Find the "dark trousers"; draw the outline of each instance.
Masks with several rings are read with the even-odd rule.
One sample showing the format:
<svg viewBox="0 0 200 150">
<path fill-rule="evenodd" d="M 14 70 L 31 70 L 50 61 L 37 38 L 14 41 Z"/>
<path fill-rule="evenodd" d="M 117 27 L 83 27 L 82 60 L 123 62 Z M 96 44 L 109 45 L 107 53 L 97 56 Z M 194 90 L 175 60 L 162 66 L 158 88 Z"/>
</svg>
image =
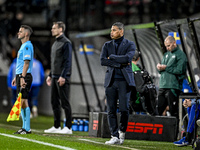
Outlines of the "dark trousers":
<svg viewBox="0 0 200 150">
<path fill-rule="evenodd" d="M 163 111 L 165 110 L 168 105 L 169 107 L 169 111 L 172 117 L 173 116 L 177 118 L 177 133 L 175 134 L 178 134 L 179 124 L 179 99 L 180 91 L 178 90 L 172 89 L 165 89 L 161 88 L 160 90 L 159 88 L 158 99 L 158 111 L 159 115 L 162 115 Z M 173 90 L 173 92 L 171 91 Z"/>
<path fill-rule="evenodd" d="M 112 136 L 119 137 L 118 129 L 119 131 L 125 132 L 127 128 L 129 113 L 129 101 L 131 92 L 131 88 L 130 87 L 127 83 L 126 81 L 114 81 L 110 86 L 105 89 L 106 96 L 107 100 L 108 121 L 109 127 L 110 127 L 110 131 Z M 119 105 L 120 119 L 119 130 L 118 128 L 117 113 L 116 115 L 117 107 L 117 101 L 119 98 Z"/>
<path fill-rule="evenodd" d="M 61 116 L 61 106 L 64 110 L 66 119 L 66 126 L 70 129 L 72 125 L 71 107 L 69 101 L 69 91 L 70 87 L 69 82 L 66 78 L 66 80 L 65 84 L 63 86 L 59 86 L 58 79 L 56 78 L 52 78 L 51 87 L 51 102 L 54 115 L 54 127 L 58 128 L 59 126 L 60 128 Z"/>
<path fill-rule="evenodd" d="M 176 95 L 175 97 L 174 93 L 170 90 L 172 89 L 159 89 L 158 98 L 158 111 L 159 115 L 162 115 L 163 111 L 165 110 L 168 105 L 169 107 L 169 111 L 172 116 L 178 116 L 178 112 L 179 100 L 180 91 L 178 90 L 174 90 L 174 91 Z"/>
</svg>

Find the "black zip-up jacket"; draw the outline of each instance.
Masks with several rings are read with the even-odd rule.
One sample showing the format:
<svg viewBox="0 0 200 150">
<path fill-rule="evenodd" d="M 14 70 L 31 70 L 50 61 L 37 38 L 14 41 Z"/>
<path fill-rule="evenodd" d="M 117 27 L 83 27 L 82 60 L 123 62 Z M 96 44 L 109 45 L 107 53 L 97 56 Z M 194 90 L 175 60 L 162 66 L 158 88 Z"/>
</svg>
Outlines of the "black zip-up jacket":
<svg viewBox="0 0 200 150">
<path fill-rule="evenodd" d="M 63 34 L 57 38 L 56 37 L 56 41 L 53 44 L 51 50 L 51 69 L 50 76 L 54 78 L 59 78 L 60 76 L 66 78 L 70 78 L 71 73 L 72 59 L 72 48 L 71 41 Z"/>
</svg>

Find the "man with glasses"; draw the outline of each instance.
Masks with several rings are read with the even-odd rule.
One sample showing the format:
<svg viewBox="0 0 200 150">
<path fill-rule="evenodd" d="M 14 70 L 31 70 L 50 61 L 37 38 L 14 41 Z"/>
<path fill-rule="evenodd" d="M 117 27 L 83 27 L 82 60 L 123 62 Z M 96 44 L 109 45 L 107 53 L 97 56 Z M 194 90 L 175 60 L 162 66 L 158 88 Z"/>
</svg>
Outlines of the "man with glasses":
<svg viewBox="0 0 200 150">
<path fill-rule="evenodd" d="M 159 85 L 158 100 L 158 112 L 160 116 L 168 105 L 169 107 L 169 111 L 171 115 L 171 116 L 175 116 L 177 119 L 177 131 L 176 135 L 178 132 L 178 127 L 179 119 L 178 108 L 179 96 L 182 89 L 183 78 L 184 79 L 185 78 L 187 62 L 187 58 L 185 54 L 179 47 L 176 43 L 176 42 L 174 38 L 175 37 L 169 36 L 165 39 L 164 43 L 167 50 L 163 57 L 162 62 L 157 64 L 157 69 L 161 76 L 160 77 Z"/>
<path fill-rule="evenodd" d="M 51 51 L 51 70 L 49 75 L 46 80 L 47 85 L 52 87 L 51 88 L 51 102 L 54 115 L 54 126 L 49 129 L 43 131 L 46 133 L 53 133 L 68 134 L 72 134 L 72 130 L 71 128 L 72 124 L 71 107 L 69 101 L 69 94 L 70 78 L 71 74 L 72 56 L 72 46 L 70 41 L 64 34 L 65 29 L 65 25 L 63 22 L 59 21 L 58 22 L 54 22 L 52 28 L 51 33 L 52 31 L 52 36 L 55 37 L 55 41 L 52 46 Z M 61 131 L 61 106 L 64 110 L 64 111 L 66 119 L 66 125 Z"/>
</svg>

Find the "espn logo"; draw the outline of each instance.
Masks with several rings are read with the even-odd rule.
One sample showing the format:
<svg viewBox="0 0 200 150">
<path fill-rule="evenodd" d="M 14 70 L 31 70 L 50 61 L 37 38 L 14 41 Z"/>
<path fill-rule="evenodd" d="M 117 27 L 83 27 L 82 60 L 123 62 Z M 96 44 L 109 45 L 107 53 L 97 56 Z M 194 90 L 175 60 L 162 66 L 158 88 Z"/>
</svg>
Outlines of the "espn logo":
<svg viewBox="0 0 200 150">
<path fill-rule="evenodd" d="M 98 120 L 93 120 L 93 130 L 98 130 Z"/>
<path fill-rule="evenodd" d="M 162 134 L 163 132 L 163 125 L 161 124 L 156 124 L 146 123 L 142 123 L 128 122 L 128 124 L 126 132 L 130 132 L 143 133 L 147 133 L 148 130 L 151 130 L 153 134 Z"/>
</svg>

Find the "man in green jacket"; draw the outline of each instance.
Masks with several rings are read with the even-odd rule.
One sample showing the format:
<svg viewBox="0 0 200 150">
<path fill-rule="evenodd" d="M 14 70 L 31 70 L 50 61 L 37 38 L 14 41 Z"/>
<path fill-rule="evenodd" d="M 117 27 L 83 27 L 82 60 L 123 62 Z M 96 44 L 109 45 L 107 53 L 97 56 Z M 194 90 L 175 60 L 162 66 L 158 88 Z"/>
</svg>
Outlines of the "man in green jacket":
<svg viewBox="0 0 200 150">
<path fill-rule="evenodd" d="M 168 105 L 169 107 L 169 111 L 171 115 L 176 117 L 177 119 L 177 125 L 179 121 L 178 112 L 178 108 L 179 96 L 182 89 L 183 78 L 184 79 L 185 78 L 187 62 L 187 58 L 185 54 L 177 45 L 175 39 L 171 36 L 167 36 L 164 42 L 168 52 L 165 53 L 163 57 L 162 62 L 157 64 L 157 69 L 158 71 L 161 75 L 159 83 L 158 104 L 158 112 L 160 116 Z"/>
</svg>

